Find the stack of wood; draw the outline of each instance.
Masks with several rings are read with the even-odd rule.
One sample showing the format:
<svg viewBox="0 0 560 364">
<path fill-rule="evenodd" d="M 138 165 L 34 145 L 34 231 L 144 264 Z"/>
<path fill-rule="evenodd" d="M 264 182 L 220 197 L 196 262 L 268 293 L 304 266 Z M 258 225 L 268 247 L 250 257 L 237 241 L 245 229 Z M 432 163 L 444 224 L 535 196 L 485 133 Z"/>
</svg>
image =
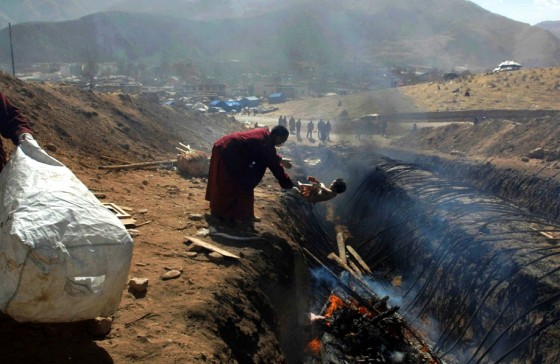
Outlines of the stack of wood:
<svg viewBox="0 0 560 364">
<path fill-rule="evenodd" d="M 373 273 L 354 248 L 345 244 L 344 235 L 340 232 L 337 236 L 338 254 L 332 253 L 327 256 L 352 277 L 352 280 L 343 279 L 323 265 L 337 279 L 339 284 L 332 292 L 320 315 L 325 318 L 322 335 L 311 342 L 308 348 L 319 357 L 321 363 L 341 364 L 350 362 L 355 363 L 372 363 L 437 364 L 443 363 L 431 350 L 420 335 L 398 314 L 399 306 L 390 307 L 387 303 L 390 297 L 379 298 L 364 278 Z M 303 250 L 319 264 L 323 264 L 308 251 Z M 316 358 L 308 362 L 313 364 L 317 362 Z"/>
<path fill-rule="evenodd" d="M 191 149 L 190 146 L 179 142 L 180 146 L 175 148 L 181 152 L 176 159 L 147 162 L 122 164 L 115 165 L 99 166 L 98 169 L 113 170 L 148 169 L 153 169 L 168 168 L 174 166 L 178 169 L 181 174 L 191 177 L 204 177 L 208 175 L 209 162 L 210 160 L 208 154 L 202 151 Z"/>
<path fill-rule="evenodd" d="M 187 176 L 194 177 L 204 177 L 208 175 L 209 161 L 209 156 L 207 153 L 197 150 L 191 149 L 189 145 L 185 145 L 180 143 L 181 147 L 176 147 L 181 153 L 177 157 L 177 161 L 176 166 L 179 172 Z"/>
</svg>

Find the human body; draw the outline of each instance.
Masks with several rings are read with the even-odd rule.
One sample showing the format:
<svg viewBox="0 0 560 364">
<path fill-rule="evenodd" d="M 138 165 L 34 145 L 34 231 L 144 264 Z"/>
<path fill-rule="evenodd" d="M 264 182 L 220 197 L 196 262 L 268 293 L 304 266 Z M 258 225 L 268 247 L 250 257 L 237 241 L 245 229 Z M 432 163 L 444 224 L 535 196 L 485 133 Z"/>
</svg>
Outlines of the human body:
<svg viewBox="0 0 560 364">
<path fill-rule="evenodd" d="M 306 184 L 298 182 L 300 196 L 309 202 L 313 204 L 318 202 L 322 202 L 330 200 L 346 190 L 346 186 L 345 182 L 341 178 L 334 180 L 332 184 L 328 188 L 316 178 L 312 176 L 308 176 L 306 180 L 312 183 Z"/>
<path fill-rule="evenodd" d="M 313 137 L 313 133 L 314 127 L 313 120 L 310 120 L 308 124 L 307 125 L 307 132 L 306 136 L 308 139 L 312 139 Z"/>
<path fill-rule="evenodd" d="M 209 170 L 208 183 L 206 193 L 206 200 L 210 201 L 211 215 L 225 222 L 236 222 L 240 224 L 251 223 L 254 219 L 254 188 L 259 184 L 268 167 L 283 189 L 291 189 L 294 185 L 289 176 L 285 173 L 281 158 L 276 151 L 276 147 L 285 142 L 289 134 L 288 130 L 282 126 L 276 126 L 270 131 L 265 128 L 259 128 L 227 135 L 216 141 L 213 147 Z"/>
</svg>

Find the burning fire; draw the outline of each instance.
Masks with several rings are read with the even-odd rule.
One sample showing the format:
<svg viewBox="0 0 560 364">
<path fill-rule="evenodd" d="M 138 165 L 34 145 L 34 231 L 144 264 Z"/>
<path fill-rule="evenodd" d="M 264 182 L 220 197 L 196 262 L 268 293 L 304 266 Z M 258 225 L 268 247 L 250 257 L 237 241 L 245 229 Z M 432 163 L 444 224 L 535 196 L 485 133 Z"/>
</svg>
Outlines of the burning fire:
<svg viewBox="0 0 560 364">
<path fill-rule="evenodd" d="M 316 338 L 314 339 L 308 343 L 307 347 L 307 351 L 308 350 L 315 355 L 319 354 L 321 347 L 320 339 L 318 338 Z"/>
<path fill-rule="evenodd" d="M 343 307 L 345 303 L 342 299 L 337 296 L 333 294 L 332 293 L 329 297 L 328 302 L 328 307 L 324 316 L 328 317 L 332 316 L 332 315 L 336 309 Z"/>
</svg>

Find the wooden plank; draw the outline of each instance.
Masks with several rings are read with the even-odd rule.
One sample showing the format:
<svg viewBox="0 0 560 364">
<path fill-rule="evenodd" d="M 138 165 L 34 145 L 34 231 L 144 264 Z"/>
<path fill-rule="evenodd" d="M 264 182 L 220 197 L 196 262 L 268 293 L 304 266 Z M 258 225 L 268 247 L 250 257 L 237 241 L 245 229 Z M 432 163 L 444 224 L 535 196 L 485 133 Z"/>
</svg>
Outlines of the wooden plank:
<svg viewBox="0 0 560 364">
<path fill-rule="evenodd" d="M 120 207 L 117 205 L 113 203 L 105 202 L 101 203 L 112 212 L 119 218 L 129 218 L 132 216 L 126 212 Z"/>
<path fill-rule="evenodd" d="M 553 240 L 560 240 L 560 238 L 558 238 L 551 234 L 544 231 L 540 230 L 536 224 L 531 224 L 531 229 L 535 230 L 537 232 L 548 239 Z"/>
<path fill-rule="evenodd" d="M 179 141 L 179 145 L 184 148 L 189 152 L 193 151 L 191 150 L 193 149 L 189 146 L 191 145 L 186 145 L 180 142 Z"/>
<path fill-rule="evenodd" d="M 363 272 L 354 262 L 349 260 L 348 263 L 348 264 L 355 272 L 360 274 L 361 276 L 363 273 Z"/>
<path fill-rule="evenodd" d="M 192 245 L 201 247 L 218 253 L 223 255 L 223 256 L 236 259 L 240 259 L 240 257 L 230 252 L 210 243 L 194 237 L 186 236 L 186 239 L 192 243 Z"/>
<path fill-rule="evenodd" d="M 338 247 L 339 257 L 345 265 L 346 263 L 347 265 L 347 260 L 345 248 L 345 242 L 343 233 L 339 232 L 336 237 L 337 239 L 337 243 Z"/>
<path fill-rule="evenodd" d="M 360 255 L 356 252 L 354 248 L 349 245 L 347 245 L 346 248 L 347 250 L 357 262 L 361 268 L 365 271 L 370 274 L 372 274 L 372 272 L 368 266 L 363 260 Z"/>
<path fill-rule="evenodd" d="M 554 236 L 544 231 L 539 231 L 539 233 L 548 239 L 557 239 Z"/>
<path fill-rule="evenodd" d="M 356 272 L 349 266 L 345 263 L 334 253 L 330 253 L 327 257 L 332 260 L 335 261 L 338 265 L 349 273 L 356 279 L 367 286 L 369 286 L 368 285 L 363 278 L 361 274 Z"/>
<path fill-rule="evenodd" d="M 174 164 L 176 163 L 176 159 L 172 159 L 174 160 L 167 160 L 148 162 L 139 163 L 135 163 L 123 165 L 117 165 L 99 166 L 98 169 L 112 170 L 123 169 L 132 169 L 153 166 L 157 166 L 161 164 Z"/>
<path fill-rule="evenodd" d="M 136 227 L 136 220 L 132 218 L 122 218 L 118 220 L 124 225 L 124 226 L 128 228 L 132 228 Z"/>
<path fill-rule="evenodd" d="M 175 147 L 177 150 L 184 154 L 186 154 L 190 153 L 190 152 L 181 148 L 177 147 Z"/>
</svg>

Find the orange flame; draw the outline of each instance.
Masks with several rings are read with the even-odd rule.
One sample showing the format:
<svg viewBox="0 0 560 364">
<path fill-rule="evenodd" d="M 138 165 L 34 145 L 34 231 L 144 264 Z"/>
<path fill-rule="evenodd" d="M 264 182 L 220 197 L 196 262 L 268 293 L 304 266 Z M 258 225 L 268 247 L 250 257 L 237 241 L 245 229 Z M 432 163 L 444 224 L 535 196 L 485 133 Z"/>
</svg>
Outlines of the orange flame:
<svg viewBox="0 0 560 364">
<path fill-rule="evenodd" d="M 307 350 L 316 355 L 319 354 L 321 348 L 321 344 L 319 338 L 316 338 L 314 339 L 308 343 L 307 348 Z"/>
<path fill-rule="evenodd" d="M 344 302 L 342 299 L 335 295 L 331 294 L 329 297 L 328 302 L 328 307 L 324 316 L 329 317 L 332 315 L 335 310 L 343 306 L 344 306 Z"/>
</svg>

